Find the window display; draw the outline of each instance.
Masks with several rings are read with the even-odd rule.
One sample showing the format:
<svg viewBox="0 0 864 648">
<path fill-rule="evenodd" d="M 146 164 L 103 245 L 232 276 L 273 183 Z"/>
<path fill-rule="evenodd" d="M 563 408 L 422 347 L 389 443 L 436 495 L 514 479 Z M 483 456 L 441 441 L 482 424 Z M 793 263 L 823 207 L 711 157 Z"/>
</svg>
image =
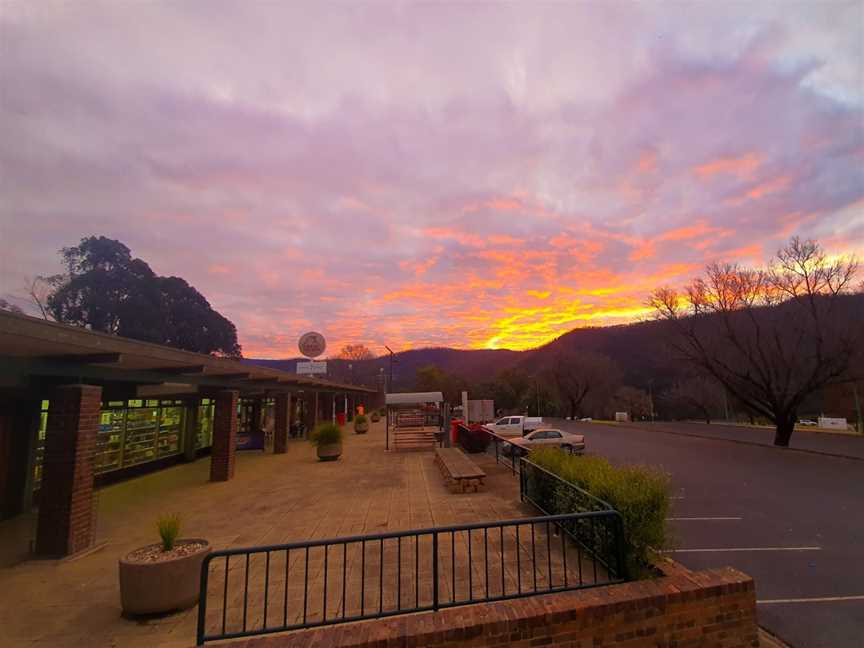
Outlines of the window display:
<svg viewBox="0 0 864 648">
<path fill-rule="evenodd" d="M 180 401 L 174 402 L 163 402 L 160 411 L 160 417 L 158 441 L 158 457 L 164 457 L 180 453 L 182 449 L 184 410 Z"/>
<path fill-rule="evenodd" d="M 123 466 L 131 466 L 156 459 L 156 440 L 158 429 L 158 408 L 153 406 L 131 408 L 126 411 L 126 429 L 123 462 Z M 130 405 L 142 402 L 138 401 L 129 401 Z"/>
<path fill-rule="evenodd" d="M 94 472 L 98 474 L 122 468 L 122 459 L 125 417 L 125 409 L 108 409 L 102 411 L 100 415 L 100 425 L 97 435 L 94 462 Z"/>
<path fill-rule="evenodd" d="M 49 402 L 48 400 L 41 400 L 39 426 L 35 447 L 33 469 L 33 491 L 39 490 L 41 484 L 43 469 L 43 464 Z"/>
<path fill-rule="evenodd" d="M 201 404 L 199 407 L 196 443 L 196 449 L 210 447 L 212 444 L 212 435 L 215 404 L 211 399 L 202 399 Z"/>
</svg>

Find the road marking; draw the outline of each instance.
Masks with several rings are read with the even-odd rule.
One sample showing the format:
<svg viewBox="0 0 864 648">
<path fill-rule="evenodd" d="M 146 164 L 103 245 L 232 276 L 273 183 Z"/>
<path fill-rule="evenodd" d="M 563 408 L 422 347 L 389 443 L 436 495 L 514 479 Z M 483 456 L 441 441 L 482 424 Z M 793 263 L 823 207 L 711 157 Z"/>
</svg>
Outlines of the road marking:
<svg viewBox="0 0 864 648">
<path fill-rule="evenodd" d="M 668 517 L 666 521 L 735 521 L 742 520 L 742 517 Z"/>
<path fill-rule="evenodd" d="M 782 599 L 757 600 L 757 604 L 775 604 L 798 603 L 829 602 L 864 600 L 864 595 L 853 595 L 851 596 L 825 597 L 804 598 Z"/>
<path fill-rule="evenodd" d="M 813 546 L 808 547 L 752 547 L 730 548 L 702 548 L 678 549 L 668 550 L 667 553 L 690 553 L 713 552 L 738 552 L 771 551 L 816 551 L 821 550 L 821 547 Z"/>
</svg>

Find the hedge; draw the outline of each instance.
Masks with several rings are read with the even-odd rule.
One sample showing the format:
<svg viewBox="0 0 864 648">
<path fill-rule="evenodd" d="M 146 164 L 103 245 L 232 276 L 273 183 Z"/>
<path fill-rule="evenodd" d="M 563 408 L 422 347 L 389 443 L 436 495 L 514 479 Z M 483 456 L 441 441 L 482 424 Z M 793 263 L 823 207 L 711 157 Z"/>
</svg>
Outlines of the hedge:
<svg viewBox="0 0 864 648">
<path fill-rule="evenodd" d="M 667 525 L 669 506 L 670 479 L 667 473 L 653 467 L 630 465 L 616 467 L 602 457 L 574 455 L 550 448 L 534 450 L 528 458 L 531 462 L 611 505 L 622 516 L 628 567 L 632 576 L 645 575 L 661 551 L 669 547 L 671 540 Z M 546 500 L 542 505 L 549 513 L 561 514 L 597 508 L 590 503 L 586 505 L 587 498 L 570 488 L 547 488 L 541 496 Z"/>
</svg>

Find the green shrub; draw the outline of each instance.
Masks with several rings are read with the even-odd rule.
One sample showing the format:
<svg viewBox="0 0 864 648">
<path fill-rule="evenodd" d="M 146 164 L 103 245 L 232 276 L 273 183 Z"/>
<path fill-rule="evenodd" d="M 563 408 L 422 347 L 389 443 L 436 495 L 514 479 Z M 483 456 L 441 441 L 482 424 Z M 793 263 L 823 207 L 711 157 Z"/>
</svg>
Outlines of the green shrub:
<svg viewBox="0 0 864 648">
<path fill-rule="evenodd" d="M 669 510 L 670 481 L 668 474 L 654 467 L 630 465 L 615 467 L 602 457 L 571 455 L 556 449 L 537 449 L 530 454 L 530 461 L 598 498 L 620 513 L 624 525 L 625 545 L 630 573 L 635 576 L 645 573 L 647 569 L 672 542 L 666 520 Z M 603 504 L 548 479 L 545 483 L 536 485 L 534 495 L 548 513 L 557 514 L 601 509 Z"/>
<path fill-rule="evenodd" d="M 326 422 L 318 425 L 310 436 L 310 441 L 314 446 L 334 444 L 342 442 L 342 431 L 341 427 L 334 423 L 330 422 Z"/>
<path fill-rule="evenodd" d="M 161 541 L 163 551 L 171 551 L 174 547 L 176 539 L 179 536 L 181 523 L 179 514 L 175 514 L 165 515 L 159 518 L 157 522 L 157 526 Z"/>
<path fill-rule="evenodd" d="M 356 416 L 355 415 L 354 421 L 355 425 L 358 424 L 362 424 L 367 422 L 367 418 L 364 414 L 360 414 Z"/>
</svg>

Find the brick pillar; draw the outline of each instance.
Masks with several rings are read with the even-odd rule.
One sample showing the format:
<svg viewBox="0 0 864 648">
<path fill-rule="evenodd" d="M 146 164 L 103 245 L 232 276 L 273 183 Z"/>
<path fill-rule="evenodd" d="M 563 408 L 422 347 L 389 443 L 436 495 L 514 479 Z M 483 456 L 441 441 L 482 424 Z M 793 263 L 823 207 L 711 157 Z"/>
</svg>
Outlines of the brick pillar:
<svg viewBox="0 0 864 648">
<path fill-rule="evenodd" d="M 234 390 L 226 390 L 218 393 L 215 399 L 215 405 L 211 461 L 210 481 L 227 481 L 233 478 L 234 474 L 236 448 L 238 392 Z"/>
<path fill-rule="evenodd" d="M 91 546 L 95 535 L 93 503 L 94 475 L 93 469 L 95 448 L 101 405 L 101 387 L 86 385 L 60 386 L 52 396 L 47 422 L 41 491 L 35 552 L 40 555 L 59 557 L 75 554 Z"/>
<path fill-rule="evenodd" d="M 273 446 L 273 450 L 274 454 L 282 454 L 287 452 L 287 441 L 291 416 L 291 398 L 290 394 L 278 394 L 275 396 L 274 411 L 274 419 L 275 417 L 273 432 L 274 437 Z"/>
</svg>

